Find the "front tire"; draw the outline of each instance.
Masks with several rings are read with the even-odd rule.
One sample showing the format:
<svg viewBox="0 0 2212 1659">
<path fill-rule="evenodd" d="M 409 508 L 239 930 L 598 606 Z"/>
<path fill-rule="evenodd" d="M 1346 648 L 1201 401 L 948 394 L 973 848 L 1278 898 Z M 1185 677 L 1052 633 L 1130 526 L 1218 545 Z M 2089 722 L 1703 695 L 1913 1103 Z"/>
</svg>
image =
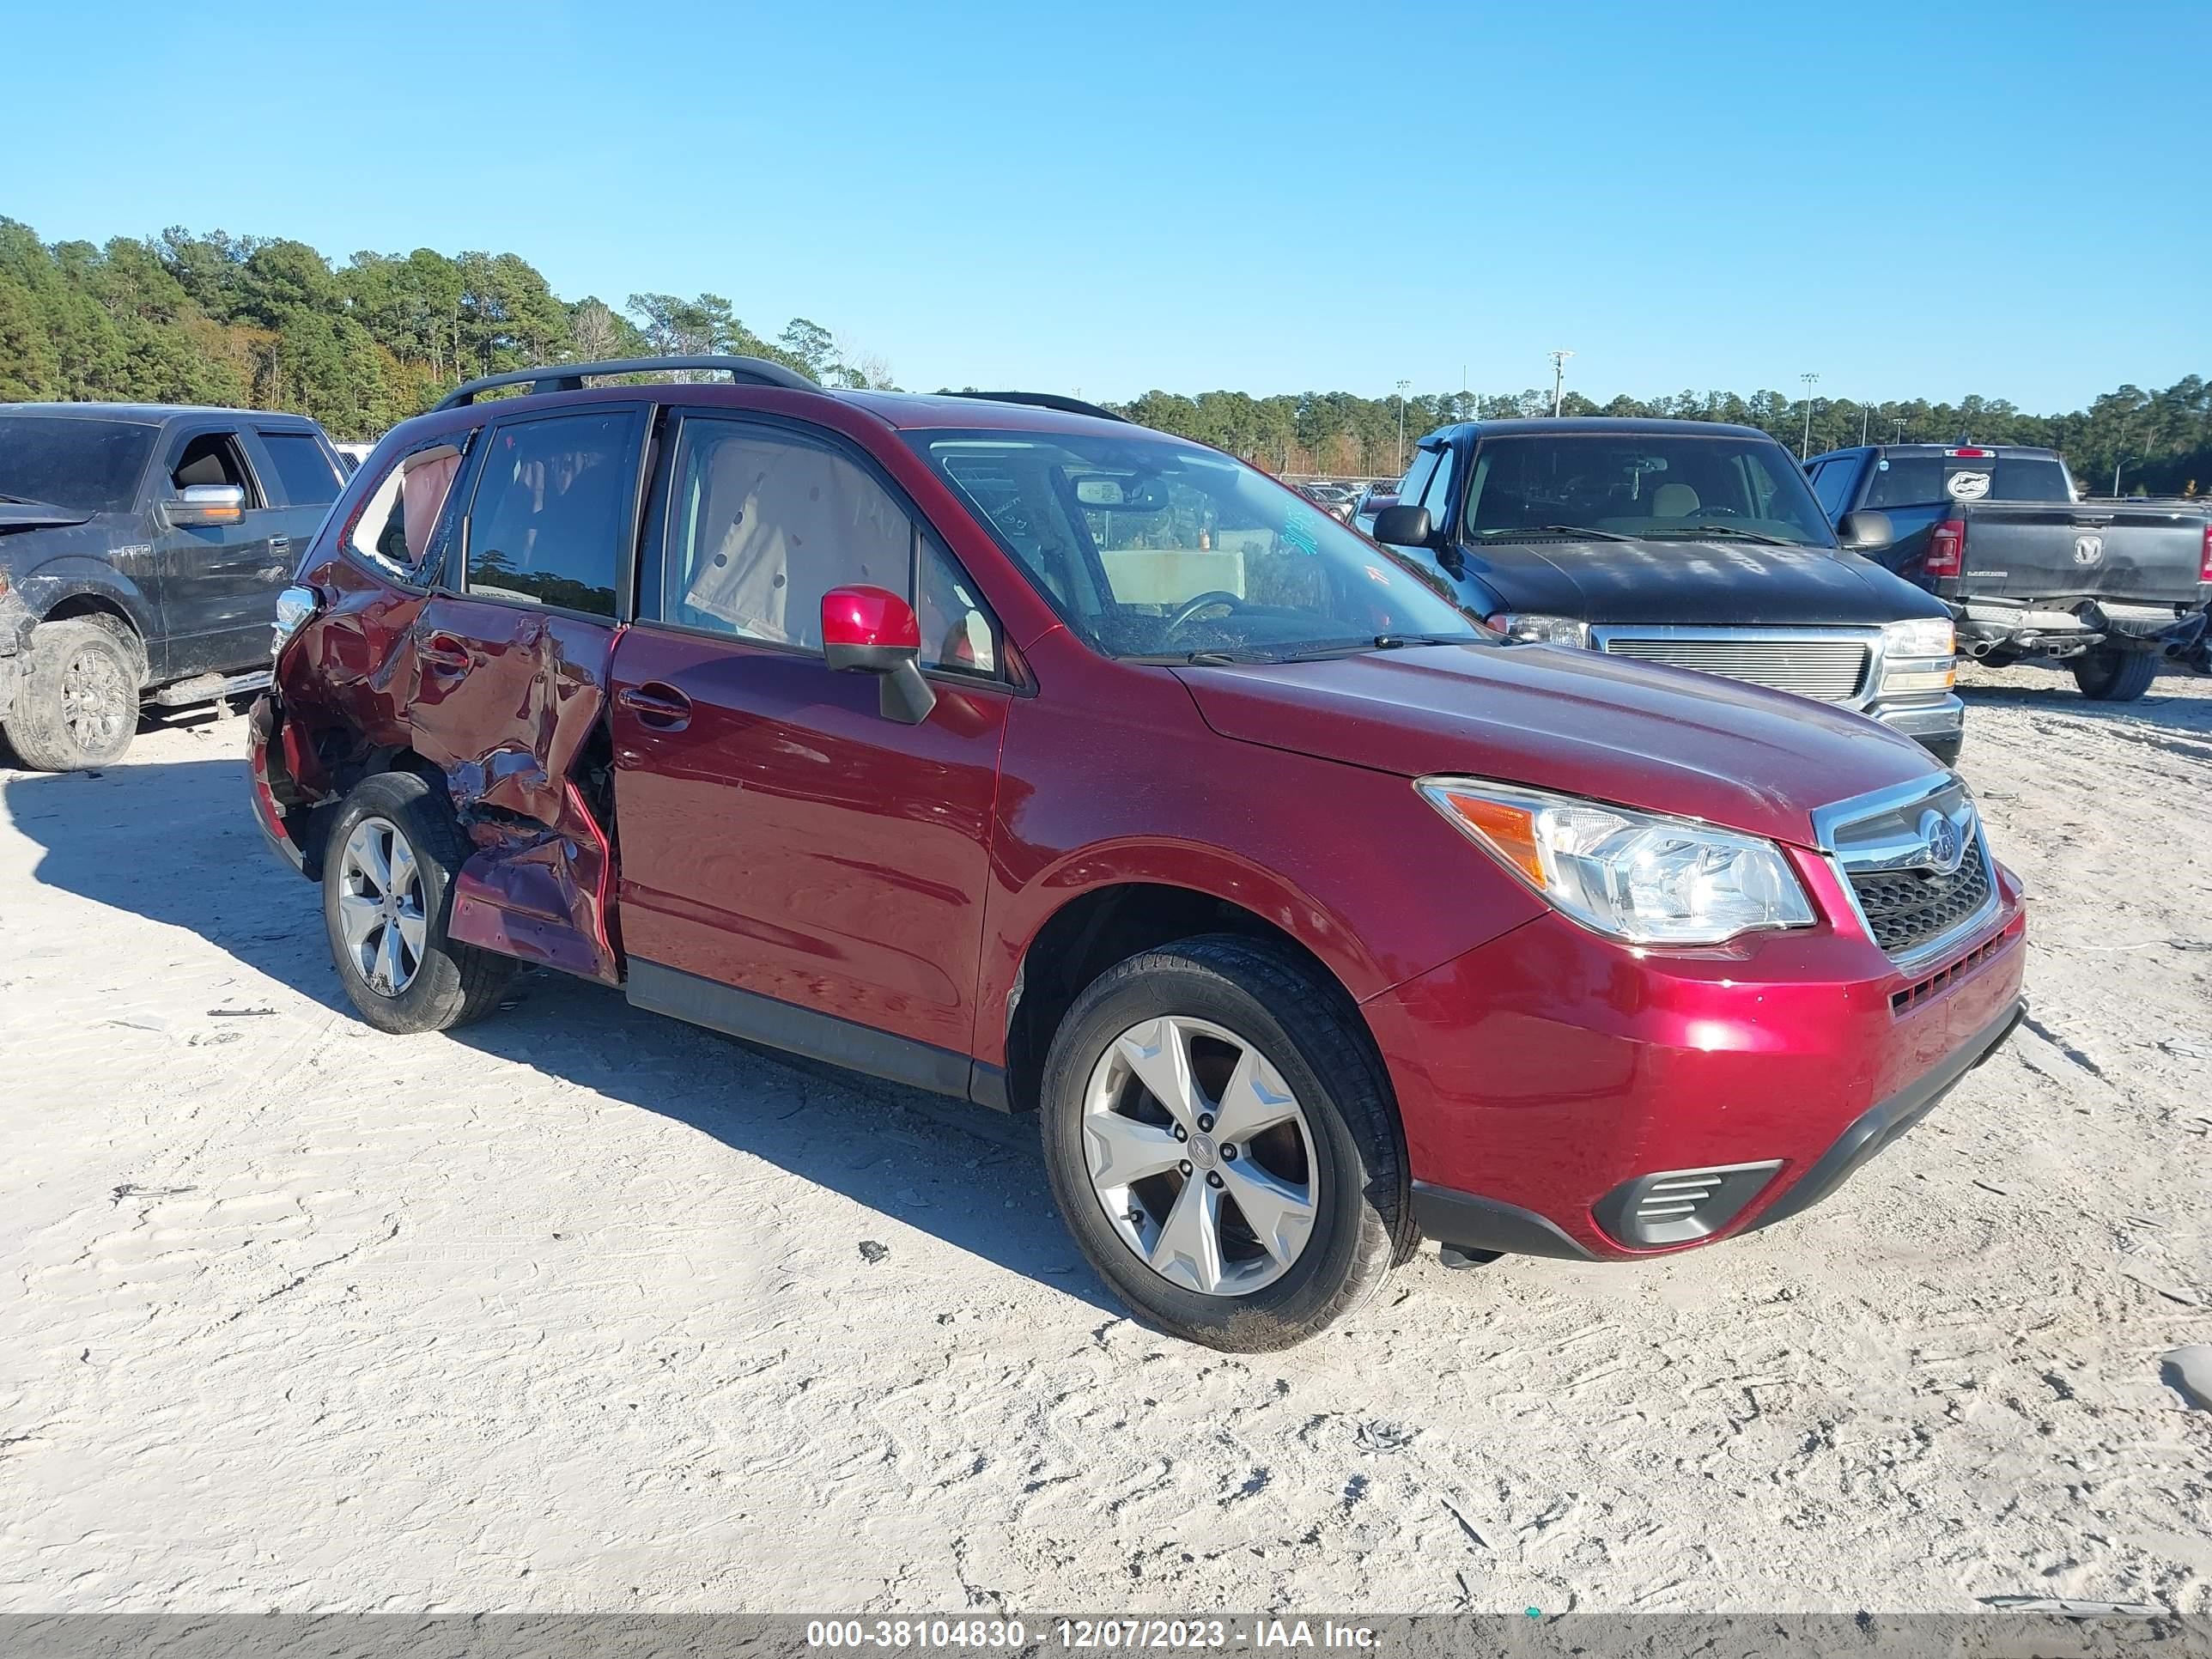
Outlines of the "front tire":
<svg viewBox="0 0 2212 1659">
<path fill-rule="evenodd" d="M 335 967 L 349 997 L 365 1021 L 384 1032 L 408 1035 L 454 1029 L 494 1012 L 516 968 L 514 959 L 449 939 L 453 881 L 467 854 L 448 804 L 422 778 L 412 773 L 390 772 L 368 777 L 346 797 L 331 829 L 324 861 L 324 911 Z"/>
<path fill-rule="evenodd" d="M 2124 651 L 2108 648 L 2089 652 L 2074 660 L 2071 669 L 2082 695 L 2094 701 L 2118 702 L 2137 701 L 2149 690 L 2158 674 L 2160 659 L 2154 651 Z"/>
<path fill-rule="evenodd" d="M 1127 959 L 1102 975 L 1077 998 L 1055 1033 L 1043 1070 L 1040 1123 L 1048 1178 L 1065 1222 L 1091 1267 L 1132 1309 L 1171 1334 L 1229 1352 L 1282 1349 L 1320 1333 L 1372 1295 L 1413 1243 L 1402 1145 L 1387 1081 L 1353 1006 L 1291 952 L 1266 943 L 1218 934 L 1190 939 Z"/>
<path fill-rule="evenodd" d="M 39 771 L 65 772 L 97 768 L 121 760 L 135 736 L 139 711 L 140 666 L 118 632 L 94 619 L 77 619 L 42 624 L 34 630 L 16 705 L 3 726 L 8 741 L 25 767 Z"/>
</svg>

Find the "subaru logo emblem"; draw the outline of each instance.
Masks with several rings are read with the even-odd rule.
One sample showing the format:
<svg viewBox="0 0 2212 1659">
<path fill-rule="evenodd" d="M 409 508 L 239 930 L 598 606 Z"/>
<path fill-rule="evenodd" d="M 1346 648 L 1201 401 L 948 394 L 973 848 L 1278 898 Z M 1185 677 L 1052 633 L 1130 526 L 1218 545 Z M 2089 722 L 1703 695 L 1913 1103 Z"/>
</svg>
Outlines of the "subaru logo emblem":
<svg viewBox="0 0 2212 1659">
<path fill-rule="evenodd" d="M 1925 850 L 1925 864 L 1937 873 L 1946 875 L 1955 873 L 1962 864 L 1966 848 L 1965 837 L 1956 823 L 1932 808 L 1923 815 L 1918 829 Z"/>
</svg>

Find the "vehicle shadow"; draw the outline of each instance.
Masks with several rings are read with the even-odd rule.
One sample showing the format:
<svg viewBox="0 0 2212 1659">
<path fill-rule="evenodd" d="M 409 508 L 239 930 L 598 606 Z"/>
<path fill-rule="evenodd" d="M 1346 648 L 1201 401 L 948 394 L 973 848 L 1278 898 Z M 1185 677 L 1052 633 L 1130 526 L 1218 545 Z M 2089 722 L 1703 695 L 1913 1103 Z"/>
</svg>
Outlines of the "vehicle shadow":
<svg viewBox="0 0 2212 1659">
<path fill-rule="evenodd" d="M 1111 1313 L 1121 1312 L 1068 1239 L 1050 1199 L 1032 1121 L 765 1052 L 630 1006 L 619 992 L 544 970 L 523 974 L 501 1014 L 450 1035 L 392 1041 L 458 1043 L 662 1115 L 966 1251 Z M 0 775 L 5 823 L 39 847 L 38 882 L 204 938 L 253 970 L 351 1018 L 329 958 L 317 892 L 269 853 L 248 812 L 243 762 L 213 758 L 121 765 L 88 774 Z M 870 1236 L 866 1220 L 856 1222 L 855 1245 Z"/>
</svg>

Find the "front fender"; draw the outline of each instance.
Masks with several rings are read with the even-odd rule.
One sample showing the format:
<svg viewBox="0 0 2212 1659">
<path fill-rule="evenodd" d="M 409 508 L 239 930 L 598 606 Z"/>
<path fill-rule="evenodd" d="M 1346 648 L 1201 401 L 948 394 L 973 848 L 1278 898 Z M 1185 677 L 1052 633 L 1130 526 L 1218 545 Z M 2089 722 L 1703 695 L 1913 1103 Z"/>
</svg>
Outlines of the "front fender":
<svg viewBox="0 0 2212 1659">
<path fill-rule="evenodd" d="M 143 641 L 151 641 L 157 631 L 156 612 L 150 599 L 131 576 L 108 561 L 109 544 L 106 535 L 92 536 L 86 531 L 48 532 L 58 536 L 81 537 L 96 543 L 98 551 L 64 551 L 26 568 L 18 563 L 11 584 L 34 619 L 42 619 L 69 599 L 89 596 L 106 599 L 122 611 Z"/>
</svg>

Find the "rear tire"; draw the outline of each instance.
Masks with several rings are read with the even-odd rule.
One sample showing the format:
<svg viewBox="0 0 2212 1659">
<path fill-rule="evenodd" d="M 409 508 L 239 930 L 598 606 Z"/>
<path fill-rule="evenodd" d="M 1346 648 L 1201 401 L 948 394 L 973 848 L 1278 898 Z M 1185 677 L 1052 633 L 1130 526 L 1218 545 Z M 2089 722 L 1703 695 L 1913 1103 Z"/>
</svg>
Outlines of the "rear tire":
<svg viewBox="0 0 2212 1659">
<path fill-rule="evenodd" d="M 66 772 L 100 767 L 121 760 L 135 736 L 139 714 L 140 664 L 118 631 L 95 619 L 82 618 L 41 624 L 33 631 L 15 706 L 4 724 L 6 738 L 24 766 L 36 771 Z"/>
<path fill-rule="evenodd" d="M 449 805 L 424 779 L 412 773 L 388 772 L 368 777 L 348 795 L 331 827 L 323 857 L 324 911 L 336 969 L 350 1000 L 367 1023 L 390 1034 L 410 1035 L 453 1029 L 494 1012 L 518 965 L 513 958 L 451 940 L 448 936 L 453 879 L 466 856 L 465 845 Z"/>
<path fill-rule="evenodd" d="M 1044 1065 L 1039 1122 L 1048 1177 L 1063 1218 L 1086 1259 L 1125 1304 L 1164 1331 L 1231 1352 L 1281 1349 L 1320 1333 L 1370 1297 L 1413 1243 L 1403 1147 L 1388 1084 L 1355 1006 L 1292 953 L 1264 942 L 1218 934 L 1184 941 L 1125 960 L 1090 984 L 1059 1024 Z M 1187 1081 L 1173 1106 L 1151 1083 L 1176 1074 Z M 1182 1056 L 1156 1071 L 1158 1054 Z"/>
<path fill-rule="evenodd" d="M 2158 653 L 2106 648 L 2088 653 L 2072 662 L 2072 672 L 2083 696 L 2095 701 L 2120 702 L 2138 700 L 2149 690 L 2158 674 L 2160 661 Z"/>
</svg>

